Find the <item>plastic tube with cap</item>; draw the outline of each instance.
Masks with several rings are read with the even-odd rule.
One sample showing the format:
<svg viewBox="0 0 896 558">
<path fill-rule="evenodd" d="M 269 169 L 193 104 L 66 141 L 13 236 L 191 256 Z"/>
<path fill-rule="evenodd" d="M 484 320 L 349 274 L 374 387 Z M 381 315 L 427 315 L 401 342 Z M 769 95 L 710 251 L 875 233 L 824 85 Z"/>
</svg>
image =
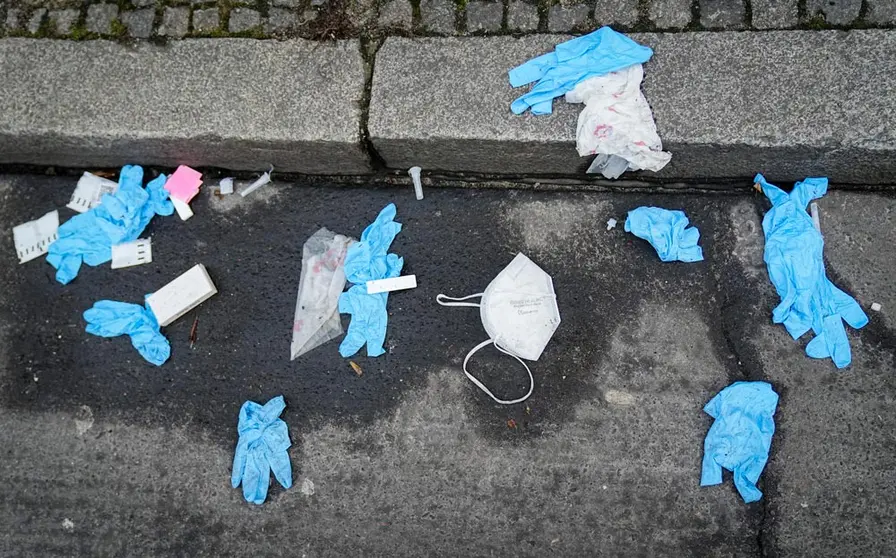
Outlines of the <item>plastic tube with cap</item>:
<svg viewBox="0 0 896 558">
<path fill-rule="evenodd" d="M 245 197 L 253 192 L 259 188 L 271 182 L 270 172 L 273 172 L 273 165 L 270 170 L 264 173 L 244 190 L 240 192 L 241 197 Z"/>
<path fill-rule="evenodd" d="M 421 180 L 421 173 L 422 169 L 418 166 L 414 166 L 409 169 L 408 173 L 412 179 L 414 185 L 416 197 L 417 200 L 421 200 L 424 198 Z"/>
</svg>

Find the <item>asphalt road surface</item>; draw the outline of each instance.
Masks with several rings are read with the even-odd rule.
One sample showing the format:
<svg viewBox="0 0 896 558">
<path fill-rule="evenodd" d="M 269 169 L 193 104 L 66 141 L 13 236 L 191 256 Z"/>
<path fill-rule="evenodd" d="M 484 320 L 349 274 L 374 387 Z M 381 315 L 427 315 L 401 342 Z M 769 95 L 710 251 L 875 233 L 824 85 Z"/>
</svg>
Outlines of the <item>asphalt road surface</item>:
<svg viewBox="0 0 896 558">
<path fill-rule="evenodd" d="M 879 194 L 832 192 L 820 201 L 829 278 L 860 301 L 872 320 L 862 331 L 848 330 L 854 361 L 845 371 L 803 354 L 809 335 L 795 342 L 770 317 L 778 299 L 764 269 L 760 220 L 768 205 L 759 194 L 717 195 L 617 194 L 428 188 L 420 203 L 407 188 L 312 187 L 274 182 L 246 198 L 201 194 L 193 203 L 195 218 L 157 217 L 151 224 L 153 263 L 122 270 L 84 267 L 75 282 L 62 287 L 44 259 L 18 265 L 10 233 L 0 248 L 0 328 L 0 556 L 386 556 L 672 556 L 867 557 L 896 555 L 896 394 L 894 316 L 896 309 L 896 198 Z M 418 279 L 418 289 L 391 294 L 385 356 L 352 358 L 364 369 L 360 378 L 338 354 L 336 340 L 290 362 L 289 349 L 303 242 L 320 227 L 356 237 L 388 202 L 395 202 L 403 228 L 392 247 Z M 520 251 L 553 276 L 562 322 L 540 360 L 531 366 L 537 384 L 526 404 L 498 406 L 464 377 L 460 367 L 467 350 L 486 338 L 477 310 L 439 307 L 435 296 L 478 293 Z M 757 503 L 743 504 L 727 472 L 723 486 L 699 487 L 703 440 L 712 421 L 701 409 L 723 387 L 741 379 L 770 381 L 781 396 L 769 463 L 759 485 L 765 496 Z M 206 265 L 220 293 L 164 330 L 173 347 L 170 360 L 159 368 L 144 362 L 126 338 L 105 339 L 85 334 L 82 313 L 100 298 L 136 302 L 198 262 Z M 280 393 L 286 398 L 294 487 L 285 491 L 274 482 L 264 506 L 249 505 L 229 483 L 238 411 L 244 400 L 264 402 Z M 684 210 L 700 230 L 705 262 L 661 263 L 650 245 L 622 230 L 626 212 L 643 204 Z M 58 207 L 64 221 L 75 178 L 0 175 L 0 217 L 4 230 Z M 507 397 L 525 393 L 527 377 L 513 361 L 490 348 L 475 363 L 477 375 Z M 199 317 L 195 346 L 188 341 L 195 315 Z M 620 220 L 616 229 L 605 230 L 610 216 Z"/>
</svg>

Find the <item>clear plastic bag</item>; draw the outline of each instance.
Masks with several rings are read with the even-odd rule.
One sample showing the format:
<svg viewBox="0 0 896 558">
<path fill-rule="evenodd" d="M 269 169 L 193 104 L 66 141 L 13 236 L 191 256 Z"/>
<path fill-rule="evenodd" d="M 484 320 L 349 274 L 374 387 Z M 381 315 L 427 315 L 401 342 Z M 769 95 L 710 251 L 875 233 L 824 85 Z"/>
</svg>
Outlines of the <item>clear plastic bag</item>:
<svg viewBox="0 0 896 558">
<path fill-rule="evenodd" d="M 355 240 L 322 228 L 309 238 L 303 246 L 302 267 L 293 326 L 293 337 L 291 347 L 291 360 L 341 335 L 343 331 L 338 310 L 338 301 L 346 282 L 344 264 L 347 249 Z"/>
</svg>

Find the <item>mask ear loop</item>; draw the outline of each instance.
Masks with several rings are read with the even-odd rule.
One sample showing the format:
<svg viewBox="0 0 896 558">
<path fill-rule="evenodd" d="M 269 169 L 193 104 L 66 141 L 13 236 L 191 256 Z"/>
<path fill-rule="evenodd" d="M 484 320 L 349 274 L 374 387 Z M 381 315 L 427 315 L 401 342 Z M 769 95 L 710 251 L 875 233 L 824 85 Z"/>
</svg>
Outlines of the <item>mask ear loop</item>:
<svg viewBox="0 0 896 558">
<path fill-rule="evenodd" d="M 534 379 L 530 369 L 523 360 L 516 355 L 506 350 L 501 347 L 490 338 L 474 347 L 466 356 L 463 363 L 463 370 L 468 379 L 498 403 L 506 405 L 520 403 L 529 398 L 534 388 Z M 473 354 L 482 348 L 493 343 L 495 348 L 519 361 L 527 371 L 530 381 L 530 386 L 526 395 L 518 399 L 512 400 L 503 400 L 496 397 L 486 386 L 470 373 L 468 372 L 467 367 L 468 362 Z"/>
<path fill-rule="evenodd" d="M 446 306 L 454 306 L 475 307 L 477 308 L 481 306 L 479 303 L 465 302 L 460 302 L 478 297 L 482 297 L 484 293 L 477 293 L 464 297 L 456 298 L 441 294 L 437 294 L 436 300 L 439 305 Z"/>
</svg>

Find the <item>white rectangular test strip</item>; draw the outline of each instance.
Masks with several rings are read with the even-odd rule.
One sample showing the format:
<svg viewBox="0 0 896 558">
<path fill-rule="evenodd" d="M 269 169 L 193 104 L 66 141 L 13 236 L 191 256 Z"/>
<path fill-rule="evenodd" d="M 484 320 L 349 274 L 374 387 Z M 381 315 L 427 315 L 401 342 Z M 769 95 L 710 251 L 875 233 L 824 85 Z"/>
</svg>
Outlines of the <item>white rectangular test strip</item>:
<svg viewBox="0 0 896 558">
<path fill-rule="evenodd" d="M 112 257 L 111 264 L 112 269 L 116 269 L 134 266 L 152 262 L 151 238 L 147 238 L 121 244 L 111 246 Z"/>
<path fill-rule="evenodd" d="M 102 195 L 107 194 L 114 194 L 118 189 L 118 183 L 92 174 L 88 172 L 85 172 L 79 180 L 70 200 L 66 207 L 78 212 L 83 213 L 100 204 Z"/>
<path fill-rule="evenodd" d="M 146 301 L 161 326 L 166 326 L 194 308 L 215 294 L 217 290 L 206 270 L 205 265 L 198 264 L 154 293 L 148 296 Z"/>
<path fill-rule="evenodd" d="M 367 286 L 368 294 L 372 294 L 417 288 L 416 275 L 406 275 L 393 278 L 371 281 L 367 282 Z"/>
<path fill-rule="evenodd" d="M 25 263 L 39 257 L 48 252 L 49 245 L 57 239 L 57 233 L 59 226 L 58 210 L 53 210 L 38 219 L 24 223 L 13 228 L 14 242 L 20 263 Z"/>
</svg>

